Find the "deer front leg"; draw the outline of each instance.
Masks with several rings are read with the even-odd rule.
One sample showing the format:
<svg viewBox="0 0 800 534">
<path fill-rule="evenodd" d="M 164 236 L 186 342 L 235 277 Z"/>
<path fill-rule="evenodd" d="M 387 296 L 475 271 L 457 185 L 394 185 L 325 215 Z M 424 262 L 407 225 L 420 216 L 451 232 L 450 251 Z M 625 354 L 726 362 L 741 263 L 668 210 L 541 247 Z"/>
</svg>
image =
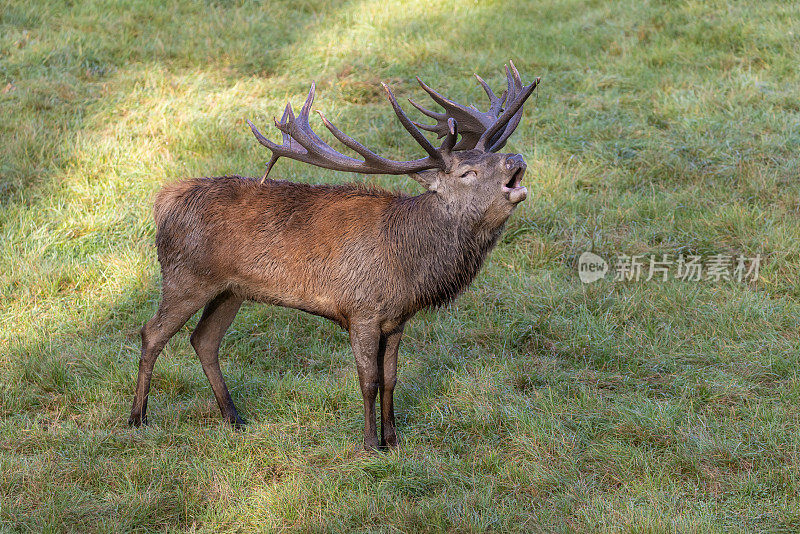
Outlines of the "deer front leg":
<svg viewBox="0 0 800 534">
<path fill-rule="evenodd" d="M 355 357 L 363 400 L 365 421 L 364 430 L 364 448 L 368 450 L 378 450 L 378 443 L 375 414 L 375 402 L 379 388 L 378 358 L 381 342 L 381 334 L 379 326 L 372 322 L 354 322 L 350 325 L 350 339 L 353 352 Z"/>
<path fill-rule="evenodd" d="M 396 382 L 398 350 L 403 333 L 402 325 L 398 330 L 383 337 L 381 344 L 381 354 L 378 355 L 380 387 L 381 421 L 381 447 L 397 447 L 399 443 L 396 430 L 393 402 L 393 392 Z"/>
</svg>

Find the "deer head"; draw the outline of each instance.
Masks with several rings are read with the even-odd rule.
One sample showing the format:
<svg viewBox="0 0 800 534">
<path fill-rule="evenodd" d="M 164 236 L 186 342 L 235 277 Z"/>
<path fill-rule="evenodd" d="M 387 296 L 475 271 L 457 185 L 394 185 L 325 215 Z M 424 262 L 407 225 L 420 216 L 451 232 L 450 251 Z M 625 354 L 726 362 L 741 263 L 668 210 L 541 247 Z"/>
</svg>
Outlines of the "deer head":
<svg viewBox="0 0 800 534">
<path fill-rule="evenodd" d="M 275 126 L 282 132 L 283 142 L 279 145 L 265 138 L 248 119 L 248 124 L 260 143 L 272 151 L 264 179 L 281 156 L 329 169 L 370 174 L 407 174 L 451 207 L 467 213 L 482 214 L 505 221 L 515 206 L 527 197 L 527 189 L 520 183 L 527 167 L 520 154 L 497 154 L 521 121 L 523 105 L 541 80 L 537 77 L 531 85 L 524 85 L 515 66 L 511 63 L 506 68 L 507 88 L 499 98 L 479 75 L 475 75 L 489 98 L 489 109 L 483 113 L 473 106 L 468 107 L 442 96 L 417 77 L 420 85 L 445 112 L 436 112 L 427 109 L 408 99 L 412 105 L 437 123 L 432 125 L 420 124 L 409 119 L 388 87 L 382 84 L 399 121 L 428 155 L 423 158 L 406 161 L 395 161 L 382 157 L 344 133 L 318 112 L 324 124 L 337 140 L 363 157 L 363 161 L 338 152 L 319 137 L 310 127 L 309 116 L 315 93 L 314 83 L 299 114 L 295 115 L 289 102 L 280 121 L 275 120 Z M 442 142 L 438 148 L 433 146 L 420 129 L 435 133 Z"/>
</svg>

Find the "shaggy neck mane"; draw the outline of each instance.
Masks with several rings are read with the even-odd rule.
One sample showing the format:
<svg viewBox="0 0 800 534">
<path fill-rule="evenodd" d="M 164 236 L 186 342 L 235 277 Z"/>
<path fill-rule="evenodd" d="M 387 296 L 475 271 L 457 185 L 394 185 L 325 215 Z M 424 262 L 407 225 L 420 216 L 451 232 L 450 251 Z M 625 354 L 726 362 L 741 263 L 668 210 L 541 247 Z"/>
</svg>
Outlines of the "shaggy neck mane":
<svg viewBox="0 0 800 534">
<path fill-rule="evenodd" d="M 495 245 L 504 227 L 488 230 L 482 228 L 481 222 L 457 213 L 449 213 L 440 197 L 434 193 L 428 192 L 414 197 L 399 197 L 397 201 L 388 211 L 384 221 L 391 275 L 403 279 L 412 292 L 399 296 L 408 303 L 409 312 L 414 312 L 425 307 L 445 305 L 465 290 L 477 274 L 487 255 Z"/>
</svg>

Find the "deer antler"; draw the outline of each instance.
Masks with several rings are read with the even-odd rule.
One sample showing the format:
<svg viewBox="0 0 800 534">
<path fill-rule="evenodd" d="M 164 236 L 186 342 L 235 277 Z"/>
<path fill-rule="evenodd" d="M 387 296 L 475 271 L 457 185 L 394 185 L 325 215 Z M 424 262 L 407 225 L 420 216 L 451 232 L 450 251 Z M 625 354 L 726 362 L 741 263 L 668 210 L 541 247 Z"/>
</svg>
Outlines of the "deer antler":
<svg viewBox="0 0 800 534">
<path fill-rule="evenodd" d="M 390 89 L 383 85 L 391 104 L 401 123 L 417 142 L 428 153 L 428 157 L 409 161 L 395 161 L 380 156 L 362 144 L 345 134 L 318 112 L 324 124 L 337 140 L 363 157 L 364 161 L 347 156 L 335 150 L 318 136 L 312 129 L 309 123 L 309 115 L 315 94 L 315 84 L 312 83 L 308 96 L 298 116 L 295 116 L 290 103 L 287 104 L 280 121 L 275 120 L 275 125 L 282 133 L 282 144 L 278 145 L 264 137 L 249 120 L 247 122 L 260 144 L 271 150 L 272 154 L 262 181 L 266 178 L 277 160 L 282 156 L 328 169 L 371 174 L 410 174 L 433 168 L 441 168 L 446 170 L 449 165 L 449 154 L 453 147 L 458 134 L 455 120 L 451 119 L 447 125 L 446 139 L 438 149 L 433 146 L 401 109 Z"/>
<path fill-rule="evenodd" d="M 429 110 L 410 100 L 411 104 L 425 115 L 438 121 L 435 125 L 414 124 L 418 127 L 437 134 L 439 138 L 448 134 L 448 119 L 453 118 L 458 124 L 462 139 L 455 145 L 454 150 L 468 150 L 473 148 L 485 151 L 495 152 L 502 148 L 521 120 L 523 104 L 537 86 L 540 80 L 539 76 L 528 86 L 523 85 L 520 75 L 513 63 L 510 61 L 510 69 L 506 65 L 507 89 L 500 98 L 496 96 L 486 82 L 476 74 L 475 76 L 489 98 L 490 106 L 487 112 L 482 112 L 473 106 L 468 107 L 446 98 L 425 84 L 421 79 L 417 78 L 418 82 L 437 104 L 444 108 L 445 112 L 440 113 Z"/>
</svg>

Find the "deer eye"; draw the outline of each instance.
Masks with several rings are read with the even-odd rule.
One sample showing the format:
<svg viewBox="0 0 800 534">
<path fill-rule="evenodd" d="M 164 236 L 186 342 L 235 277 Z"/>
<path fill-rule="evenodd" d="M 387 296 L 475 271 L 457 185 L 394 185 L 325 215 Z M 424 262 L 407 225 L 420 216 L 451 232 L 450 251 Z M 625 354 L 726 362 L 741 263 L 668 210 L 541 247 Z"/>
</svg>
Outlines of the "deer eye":
<svg viewBox="0 0 800 534">
<path fill-rule="evenodd" d="M 476 178 L 477 177 L 477 173 L 473 170 L 469 170 L 465 172 L 459 177 L 463 180 L 472 180 Z"/>
</svg>

